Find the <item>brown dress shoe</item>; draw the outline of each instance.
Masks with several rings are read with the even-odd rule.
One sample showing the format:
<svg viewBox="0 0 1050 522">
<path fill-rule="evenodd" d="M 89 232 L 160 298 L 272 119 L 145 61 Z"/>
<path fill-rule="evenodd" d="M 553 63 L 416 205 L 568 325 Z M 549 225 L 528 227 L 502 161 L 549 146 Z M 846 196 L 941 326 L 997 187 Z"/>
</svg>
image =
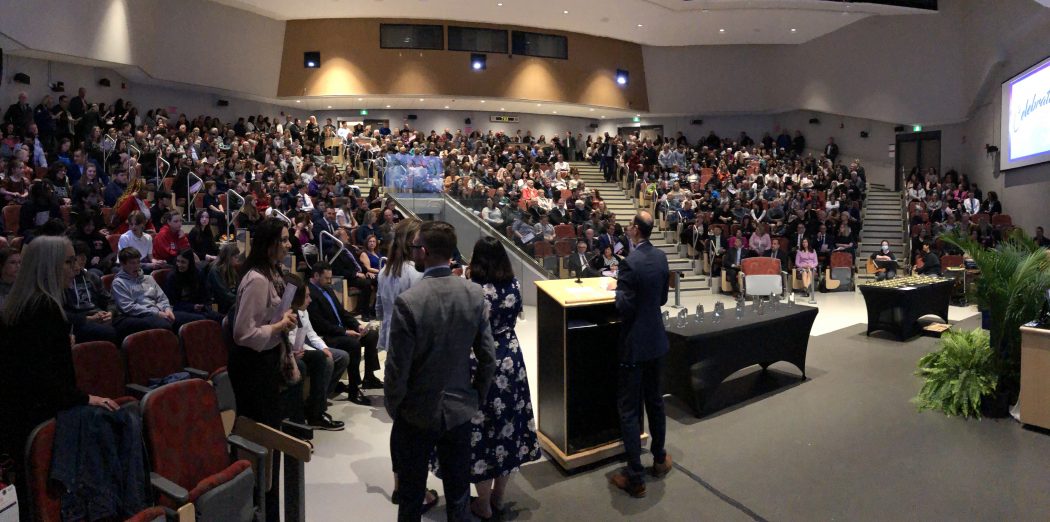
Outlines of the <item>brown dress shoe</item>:
<svg viewBox="0 0 1050 522">
<path fill-rule="evenodd" d="M 619 489 L 623 490 L 632 497 L 637 498 L 642 498 L 646 496 L 646 487 L 644 483 L 632 484 L 625 473 L 619 472 L 610 477 L 610 483 Z"/>
<path fill-rule="evenodd" d="M 673 463 L 670 455 L 665 455 L 664 463 L 659 463 L 654 461 L 653 466 L 649 468 L 649 474 L 656 478 L 662 478 L 668 474 L 673 468 Z"/>
</svg>

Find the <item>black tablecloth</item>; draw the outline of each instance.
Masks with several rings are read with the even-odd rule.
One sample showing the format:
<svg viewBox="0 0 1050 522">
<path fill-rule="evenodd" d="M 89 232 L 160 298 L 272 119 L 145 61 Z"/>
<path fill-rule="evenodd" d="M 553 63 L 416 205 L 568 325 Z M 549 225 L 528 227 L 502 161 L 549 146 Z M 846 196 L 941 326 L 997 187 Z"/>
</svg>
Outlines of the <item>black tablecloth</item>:
<svg viewBox="0 0 1050 522">
<path fill-rule="evenodd" d="M 917 320 L 924 315 L 935 315 L 944 320 L 948 321 L 948 311 L 954 283 L 951 279 L 935 283 L 919 285 L 908 289 L 879 287 L 870 285 L 858 285 L 866 303 L 868 320 L 867 335 L 878 330 L 888 331 L 896 335 L 899 341 L 907 340 L 917 333 Z"/>
<path fill-rule="evenodd" d="M 758 315 L 750 306 L 742 319 L 736 319 L 734 307 L 728 307 L 720 323 L 713 323 L 713 312 L 707 312 L 702 324 L 691 323 L 684 327 L 667 327 L 670 349 L 664 368 L 664 381 L 665 391 L 687 402 L 697 416 L 701 416 L 706 400 L 725 378 L 739 370 L 757 364 L 765 368 L 779 360 L 795 364 L 805 379 L 805 362 L 811 328 L 818 312 L 817 308 L 798 305 L 780 305 L 776 311 Z M 672 316 L 672 326 L 677 320 Z"/>
</svg>

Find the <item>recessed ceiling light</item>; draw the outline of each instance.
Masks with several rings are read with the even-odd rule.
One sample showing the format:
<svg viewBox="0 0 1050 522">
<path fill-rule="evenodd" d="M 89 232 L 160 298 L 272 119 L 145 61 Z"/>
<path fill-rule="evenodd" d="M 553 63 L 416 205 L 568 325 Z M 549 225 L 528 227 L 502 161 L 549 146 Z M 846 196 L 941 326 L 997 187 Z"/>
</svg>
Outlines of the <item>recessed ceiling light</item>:
<svg viewBox="0 0 1050 522">
<path fill-rule="evenodd" d="M 607 117 L 604 115 L 602 115 L 601 118 L 604 119 Z"/>
<path fill-rule="evenodd" d="M 328 105 L 330 106 L 327 106 L 327 109 L 332 109 L 332 106 Z"/>
<path fill-rule="evenodd" d="M 387 105 L 384 107 L 388 108 L 391 108 L 391 105 Z"/>
<path fill-rule="evenodd" d="M 590 108 L 589 111 L 593 112 L 595 110 L 594 108 Z"/>
<path fill-rule="evenodd" d="M 537 103 L 536 106 L 539 107 L 543 105 L 541 103 Z"/>
<path fill-rule="evenodd" d="M 363 99 L 364 98 L 359 98 L 361 97 L 357 98 L 357 101 L 362 101 Z"/>
<path fill-rule="evenodd" d="M 505 108 L 501 107 L 500 110 L 501 111 L 505 111 Z"/>
<path fill-rule="evenodd" d="M 502 7 L 503 5 L 503 3 L 501 2 L 496 3 L 497 7 Z"/>
<path fill-rule="evenodd" d="M 446 105 L 445 107 L 444 105 L 444 109 L 449 109 L 450 107 Z"/>
<path fill-rule="evenodd" d="M 486 100 L 482 100 L 479 102 L 484 103 L 486 102 Z"/>
<path fill-rule="evenodd" d="M 564 10 L 563 13 L 564 14 L 569 14 L 569 11 L 568 10 Z"/>
<path fill-rule="evenodd" d="M 296 100 L 296 103 L 301 103 L 301 100 Z"/>
<path fill-rule="evenodd" d="M 636 117 L 640 117 L 640 114 L 636 114 Z"/>
<path fill-rule="evenodd" d="M 552 110 L 553 114 L 557 114 L 557 111 L 553 111 Z"/>
<path fill-rule="evenodd" d="M 794 33 L 795 32 L 797 32 L 797 29 L 795 28 L 791 28 L 790 31 Z"/>
<path fill-rule="evenodd" d="M 644 27 L 643 24 L 637 24 L 637 27 L 642 28 L 640 27 Z"/>
<path fill-rule="evenodd" d="M 721 33 L 725 33 L 725 29 L 724 28 L 720 28 L 719 31 Z"/>
<path fill-rule="evenodd" d="M 425 101 L 425 100 L 424 98 L 420 98 L 419 101 Z"/>
</svg>

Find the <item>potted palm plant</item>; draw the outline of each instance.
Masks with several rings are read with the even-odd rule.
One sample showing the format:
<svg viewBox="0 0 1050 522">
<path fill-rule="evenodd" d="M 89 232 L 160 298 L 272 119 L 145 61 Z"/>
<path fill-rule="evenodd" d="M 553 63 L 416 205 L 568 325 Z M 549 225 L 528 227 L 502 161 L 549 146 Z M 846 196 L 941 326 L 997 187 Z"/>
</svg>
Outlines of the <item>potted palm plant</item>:
<svg viewBox="0 0 1050 522">
<path fill-rule="evenodd" d="M 984 247 L 975 240 L 957 233 L 941 235 L 943 241 L 959 248 L 973 259 L 980 271 L 970 296 L 980 309 L 987 314 L 991 349 L 995 356 L 999 374 L 999 385 L 992 400 L 987 403 L 986 412 L 989 416 L 1006 416 L 1010 404 L 1016 402 L 1019 390 L 1020 362 L 1020 326 L 1036 318 L 1040 310 L 1045 290 L 1050 287 L 1050 260 L 1045 249 L 1041 248 L 1020 229 L 1015 229 L 994 248 Z"/>
</svg>

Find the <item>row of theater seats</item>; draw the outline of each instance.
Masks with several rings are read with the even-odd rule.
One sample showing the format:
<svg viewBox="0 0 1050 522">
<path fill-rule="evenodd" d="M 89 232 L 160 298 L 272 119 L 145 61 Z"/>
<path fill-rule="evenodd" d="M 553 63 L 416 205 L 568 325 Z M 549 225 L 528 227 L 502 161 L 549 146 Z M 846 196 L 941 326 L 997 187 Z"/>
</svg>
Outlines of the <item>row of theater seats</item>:
<svg viewBox="0 0 1050 522">
<path fill-rule="evenodd" d="M 159 505 L 130 519 L 139 522 L 176 518 L 181 521 L 239 521 L 266 520 L 267 495 L 276 495 L 278 491 L 268 491 L 272 480 L 272 456 L 276 453 L 284 454 L 286 492 L 284 521 L 305 521 L 305 500 L 302 485 L 304 467 L 312 455 L 310 428 L 287 423 L 284 433 L 236 415 L 236 402 L 226 372 L 227 350 L 219 323 L 205 320 L 185 324 L 177 336 L 169 330 L 150 330 L 127 336 L 120 350 L 110 342 L 93 342 L 74 345 L 72 352 L 78 388 L 87 394 L 113 398 L 132 414 L 141 415 L 150 484 Z M 27 445 L 27 466 L 30 502 L 36 522 L 60 521 L 61 493 L 48 479 L 55 432 L 54 419 L 36 427 Z M 150 389 L 150 379 L 160 379 L 184 370 L 193 377 Z"/>
</svg>

